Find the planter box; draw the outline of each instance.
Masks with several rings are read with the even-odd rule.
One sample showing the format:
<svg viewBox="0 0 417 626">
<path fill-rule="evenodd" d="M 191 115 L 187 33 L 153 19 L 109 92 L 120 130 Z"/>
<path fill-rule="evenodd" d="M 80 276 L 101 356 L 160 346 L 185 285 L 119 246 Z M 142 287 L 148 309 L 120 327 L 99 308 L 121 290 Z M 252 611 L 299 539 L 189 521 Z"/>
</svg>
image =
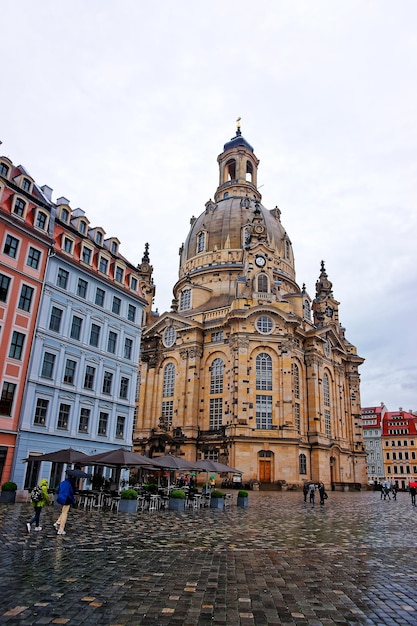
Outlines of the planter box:
<svg viewBox="0 0 417 626">
<path fill-rule="evenodd" d="M 244 497 L 239 497 L 238 495 L 237 500 L 237 506 L 242 507 L 248 507 L 248 496 Z"/>
<path fill-rule="evenodd" d="M 185 499 L 177 498 L 169 498 L 169 501 L 168 506 L 169 510 L 180 511 L 185 511 Z"/>
<path fill-rule="evenodd" d="M 223 509 L 224 507 L 224 498 L 215 498 L 211 497 L 210 502 L 210 508 L 219 509 Z"/>
<path fill-rule="evenodd" d="M 118 508 L 118 512 L 125 513 L 136 513 L 138 504 L 136 499 L 134 500 L 124 499 L 120 499 Z"/>
<path fill-rule="evenodd" d="M 16 491 L 1 491 L 0 494 L 0 502 L 3 503 L 15 503 L 16 497 Z"/>
</svg>

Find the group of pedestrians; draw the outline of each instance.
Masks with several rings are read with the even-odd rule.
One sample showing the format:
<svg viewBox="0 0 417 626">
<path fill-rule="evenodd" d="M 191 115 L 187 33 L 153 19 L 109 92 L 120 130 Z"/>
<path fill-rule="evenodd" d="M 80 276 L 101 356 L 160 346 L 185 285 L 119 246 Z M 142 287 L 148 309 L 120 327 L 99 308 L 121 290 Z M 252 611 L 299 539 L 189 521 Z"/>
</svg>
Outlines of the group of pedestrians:
<svg viewBox="0 0 417 626">
<path fill-rule="evenodd" d="M 64 481 L 61 482 L 56 492 L 56 502 L 62 506 L 59 517 L 53 525 L 58 535 L 66 535 L 65 527 L 69 511 L 71 505 L 75 504 L 75 495 L 76 487 L 74 478 L 67 475 Z M 32 504 L 34 511 L 33 517 L 26 523 L 27 531 L 30 534 L 33 524 L 35 524 L 35 531 L 41 531 L 40 518 L 43 507 L 50 505 L 50 500 L 48 490 L 48 482 L 45 478 L 40 481 L 38 486 L 32 491 L 31 498 Z"/>
<path fill-rule="evenodd" d="M 324 506 L 325 501 L 328 497 L 325 488 L 324 483 L 320 481 L 318 484 L 312 483 L 304 483 L 303 490 L 304 500 L 305 504 L 307 501 L 307 497 L 309 497 L 309 501 L 314 507 L 315 501 L 316 490 L 318 492 L 320 500 L 320 505 Z"/>
</svg>

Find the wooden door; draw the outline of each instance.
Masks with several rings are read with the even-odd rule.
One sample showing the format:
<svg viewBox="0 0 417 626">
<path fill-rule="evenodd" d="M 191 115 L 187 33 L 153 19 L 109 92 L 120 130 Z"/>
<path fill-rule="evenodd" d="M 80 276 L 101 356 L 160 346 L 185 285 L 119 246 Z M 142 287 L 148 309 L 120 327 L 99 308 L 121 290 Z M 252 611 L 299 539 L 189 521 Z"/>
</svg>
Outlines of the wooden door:
<svg viewBox="0 0 417 626">
<path fill-rule="evenodd" d="M 269 460 L 261 459 L 259 461 L 259 474 L 260 482 L 263 483 L 270 483 L 271 481 L 271 463 Z"/>
</svg>

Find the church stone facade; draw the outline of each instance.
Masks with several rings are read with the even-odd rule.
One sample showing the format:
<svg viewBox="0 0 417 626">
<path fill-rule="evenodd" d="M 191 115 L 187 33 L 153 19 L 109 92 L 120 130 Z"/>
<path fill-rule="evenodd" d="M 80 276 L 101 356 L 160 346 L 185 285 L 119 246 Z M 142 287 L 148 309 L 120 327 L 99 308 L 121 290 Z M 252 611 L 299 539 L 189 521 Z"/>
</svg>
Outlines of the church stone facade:
<svg viewBox="0 0 417 626">
<path fill-rule="evenodd" d="M 238 127 L 235 137 L 226 143 L 218 158 L 219 184 L 212 200 L 208 201 L 199 218 L 192 217 L 190 231 L 180 250 L 180 266 L 171 311 L 157 316 L 150 311 L 155 290 L 147 246 L 139 269 L 142 291 L 149 299 L 142 339 L 139 399 L 134 438 L 134 450 L 151 457 L 172 453 L 192 461 L 207 458 L 218 460 L 243 471 L 243 481 L 280 486 L 301 486 L 305 480 L 323 481 L 329 489 L 358 488 L 366 484 L 366 455 L 362 433 L 359 366 L 364 362 L 347 338 L 339 320 L 339 307 L 323 261 L 319 269 L 314 299 L 297 283 L 292 243 L 282 223 L 280 209 L 265 209 L 257 184 L 258 159 Z"/>
</svg>

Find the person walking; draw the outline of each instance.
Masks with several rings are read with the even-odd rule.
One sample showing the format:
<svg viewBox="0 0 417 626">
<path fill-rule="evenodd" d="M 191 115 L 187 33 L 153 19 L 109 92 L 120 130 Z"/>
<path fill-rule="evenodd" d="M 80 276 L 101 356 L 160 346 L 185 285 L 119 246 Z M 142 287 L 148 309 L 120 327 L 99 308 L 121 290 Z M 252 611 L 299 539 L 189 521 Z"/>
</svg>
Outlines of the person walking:
<svg viewBox="0 0 417 626">
<path fill-rule="evenodd" d="M 66 535 L 65 527 L 70 506 L 75 503 L 75 480 L 67 476 L 60 484 L 57 491 L 57 502 L 62 505 L 61 513 L 54 525 L 58 535 Z"/>
<path fill-rule="evenodd" d="M 40 525 L 40 517 L 42 509 L 45 505 L 49 505 L 50 501 L 48 493 L 48 479 L 42 479 L 39 483 L 38 487 L 33 490 L 31 496 L 32 501 L 32 505 L 34 508 L 34 514 L 30 521 L 26 525 L 28 534 L 30 533 L 32 524 L 35 524 L 35 531 L 40 531 L 43 529 Z"/>
<path fill-rule="evenodd" d="M 303 488 L 303 492 L 304 500 L 305 504 L 307 501 L 307 497 L 309 489 L 308 484 L 306 483 L 304 483 Z"/>
<path fill-rule="evenodd" d="M 412 485 L 414 486 L 410 486 L 409 490 L 411 498 L 411 502 L 413 506 L 416 506 L 416 490 L 417 492 L 416 486 Z"/>
<path fill-rule="evenodd" d="M 323 505 L 324 507 L 324 501 L 327 497 L 327 495 L 325 491 L 325 487 L 323 482 L 319 482 L 318 491 L 319 491 L 320 499 L 320 505 Z"/>
<path fill-rule="evenodd" d="M 309 486 L 309 499 L 310 503 L 314 506 L 315 496 L 315 484 L 313 483 L 312 482 Z"/>
</svg>

